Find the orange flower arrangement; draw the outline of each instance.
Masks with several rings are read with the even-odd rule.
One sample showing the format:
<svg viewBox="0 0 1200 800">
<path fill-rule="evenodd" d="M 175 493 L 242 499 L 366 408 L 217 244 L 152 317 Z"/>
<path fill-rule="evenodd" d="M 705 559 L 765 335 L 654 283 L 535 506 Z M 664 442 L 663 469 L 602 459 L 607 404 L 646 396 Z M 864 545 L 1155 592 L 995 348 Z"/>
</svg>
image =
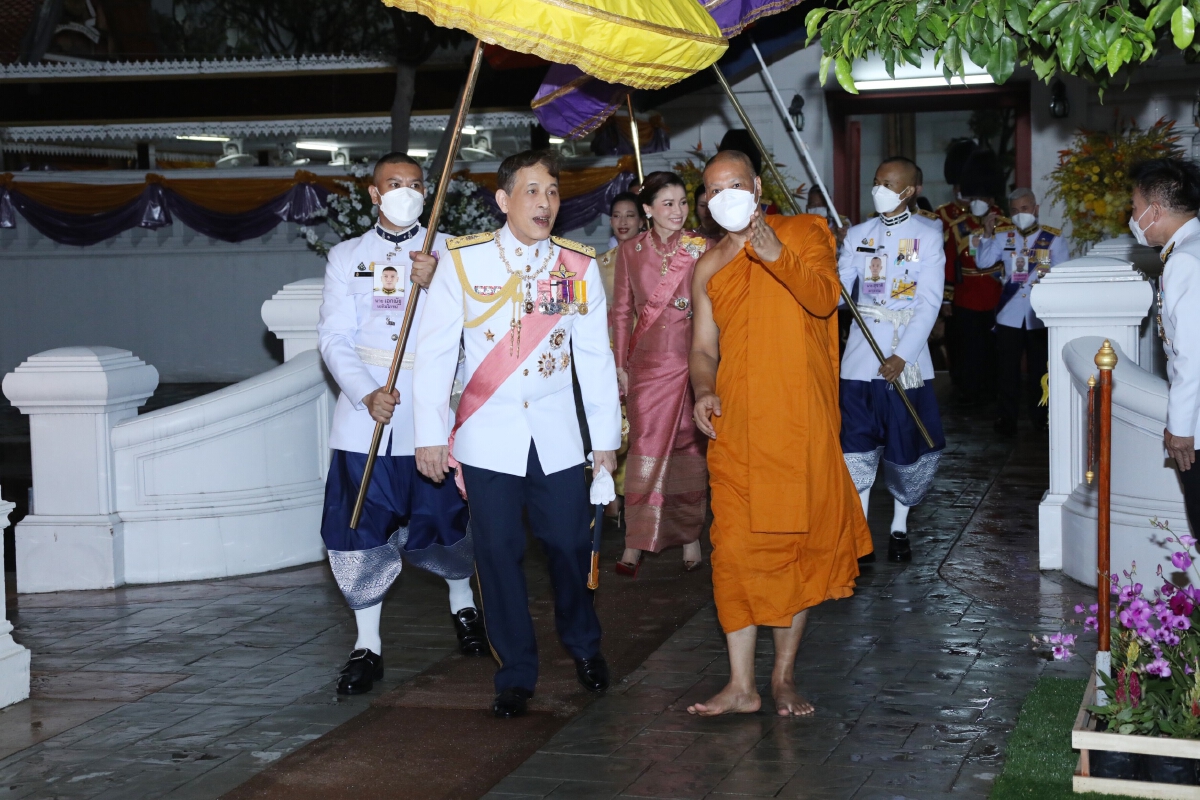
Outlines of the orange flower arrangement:
<svg viewBox="0 0 1200 800">
<path fill-rule="evenodd" d="M 1181 155 L 1182 149 L 1176 144 L 1179 138 L 1173 131 L 1176 122 L 1163 117 L 1144 131 L 1131 121 L 1123 127 L 1118 123 L 1116 132 L 1078 131 L 1071 147 L 1060 152 L 1058 167 L 1050 174 L 1051 188 L 1049 198 L 1063 207 L 1065 216 L 1072 224 L 1071 239 L 1080 248 L 1127 232 L 1132 203 L 1128 172 L 1131 166 L 1143 160 Z"/>
</svg>

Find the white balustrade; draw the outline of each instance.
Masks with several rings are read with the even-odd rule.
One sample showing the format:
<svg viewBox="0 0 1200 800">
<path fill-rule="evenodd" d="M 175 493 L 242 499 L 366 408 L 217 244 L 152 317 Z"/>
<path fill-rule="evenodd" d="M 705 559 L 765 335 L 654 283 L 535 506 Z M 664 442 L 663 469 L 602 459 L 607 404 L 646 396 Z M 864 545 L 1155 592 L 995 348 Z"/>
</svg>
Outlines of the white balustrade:
<svg viewBox="0 0 1200 800">
<path fill-rule="evenodd" d="M 285 341 L 286 362 L 262 374 L 193 400 L 138 416 L 136 411 L 157 388 L 158 372 L 127 351 L 106 347 L 61 348 L 33 356 L 4 378 L 3 392 L 30 419 L 35 509 L 16 529 L 18 590 L 24 592 L 108 588 L 128 583 L 154 583 L 248 574 L 322 560 L 325 553 L 319 531 L 325 475 L 329 464 L 328 438 L 334 393 L 315 348 L 320 279 L 290 284 L 262 307 L 264 322 Z"/>
<path fill-rule="evenodd" d="M 11 635 L 12 625 L 6 620 L 5 580 L 4 571 L 0 568 L 0 708 L 26 699 L 30 694 L 30 651 L 14 642 Z M 0 499 L 0 532 L 7 528 L 9 515 L 14 508 L 14 504 Z"/>
<path fill-rule="evenodd" d="M 1094 256 L 1088 256 L 1059 264 L 1035 285 L 1031 293 L 1032 306 L 1049 331 L 1049 405 L 1050 485 L 1039 506 L 1039 561 L 1041 569 L 1063 569 L 1064 503 L 1083 479 L 1086 424 L 1083 403 L 1077 392 L 1071 390 L 1071 377 L 1063 357 L 1064 349 L 1071 340 L 1086 336 L 1107 338 L 1120 352 L 1132 355 L 1122 357 L 1129 367 L 1139 363 L 1140 327 L 1152 302 L 1153 292 L 1151 285 L 1129 260 Z"/>
</svg>

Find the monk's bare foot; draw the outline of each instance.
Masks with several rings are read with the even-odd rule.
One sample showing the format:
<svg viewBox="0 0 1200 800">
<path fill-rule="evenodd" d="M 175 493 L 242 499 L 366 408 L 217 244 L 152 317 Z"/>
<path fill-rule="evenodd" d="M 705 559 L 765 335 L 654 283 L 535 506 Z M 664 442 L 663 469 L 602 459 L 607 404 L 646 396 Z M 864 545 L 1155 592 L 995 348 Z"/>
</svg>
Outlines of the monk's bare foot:
<svg viewBox="0 0 1200 800">
<path fill-rule="evenodd" d="M 772 694 L 778 716 L 811 716 L 814 712 L 814 706 L 796 692 L 794 684 L 790 683 L 772 683 Z"/>
<path fill-rule="evenodd" d="M 746 691 L 736 688 L 730 684 L 717 694 L 704 703 L 697 703 L 688 707 L 688 712 L 693 715 L 708 716 L 715 716 L 736 713 L 755 713 L 761 708 L 761 698 L 755 690 Z"/>
</svg>

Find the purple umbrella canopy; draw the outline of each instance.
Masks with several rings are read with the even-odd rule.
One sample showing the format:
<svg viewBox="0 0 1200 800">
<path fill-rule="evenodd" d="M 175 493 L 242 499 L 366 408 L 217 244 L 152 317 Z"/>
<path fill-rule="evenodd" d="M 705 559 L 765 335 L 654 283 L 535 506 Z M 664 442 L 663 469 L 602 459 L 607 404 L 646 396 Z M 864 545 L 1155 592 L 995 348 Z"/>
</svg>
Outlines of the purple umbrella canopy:
<svg viewBox="0 0 1200 800">
<path fill-rule="evenodd" d="M 530 106 L 544 129 L 553 135 L 577 140 L 595 130 L 623 103 L 626 96 L 633 90 L 625 86 L 605 82 L 590 76 L 572 65 L 551 65 Z M 731 38 L 762 17 L 781 12 L 799 4 L 802 0 L 697 0 L 713 16 L 724 37 Z"/>
</svg>

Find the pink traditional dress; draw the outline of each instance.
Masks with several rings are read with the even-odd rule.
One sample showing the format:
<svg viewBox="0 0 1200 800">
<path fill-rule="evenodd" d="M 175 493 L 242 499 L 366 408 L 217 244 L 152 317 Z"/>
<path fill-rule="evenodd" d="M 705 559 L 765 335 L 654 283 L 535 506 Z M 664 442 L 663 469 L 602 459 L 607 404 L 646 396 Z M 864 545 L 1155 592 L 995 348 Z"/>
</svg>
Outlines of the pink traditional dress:
<svg viewBox="0 0 1200 800">
<path fill-rule="evenodd" d="M 692 421 L 694 398 L 689 378 L 688 361 L 692 337 L 691 281 L 697 260 L 707 247 L 706 237 L 689 231 L 678 232 L 663 246 L 651 230 L 619 245 L 611 313 L 616 365 L 628 372 L 627 412 L 630 428 L 625 480 L 626 547 L 653 552 L 697 541 L 704 523 L 707 506 L 706 439 Z"/>
</svg>

